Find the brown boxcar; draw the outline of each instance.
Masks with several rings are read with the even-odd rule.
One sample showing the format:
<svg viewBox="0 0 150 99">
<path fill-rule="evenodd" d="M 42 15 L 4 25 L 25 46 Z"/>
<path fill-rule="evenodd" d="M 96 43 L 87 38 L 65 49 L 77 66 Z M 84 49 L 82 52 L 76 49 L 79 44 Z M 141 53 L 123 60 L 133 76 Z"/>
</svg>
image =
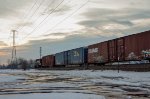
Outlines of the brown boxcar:
<svg viewBox="0 0 150 99">
<path fill-rule="evenodd" d="M 89 64 L 93 63 L 101 63 L 122 61 L 135 60 L 139 60 L 146 59 L 150 60 L 150 31 L 145 31 L 147 32 L 144 32 L 127 36 L 114 39 L 100 43 L 95 44 L 88 46 L 88 62 Z"/>
<path fill-rule="evenodd" d="M 124 61 L 125 59 L 125 38 L 123 37 L 119 38 L 118 38 L 116 42 L 117 42 L 117 48 L 116 46 L 117 50 L 117 60 L 120 61 Z"/>
<path fill-rule="evenodd" d="M 43 57 L 42 58 L 42 67 L 45 68 L 49 68 L 54 66 L 55 64 L 55 59 L 54 55 L 48 55 Z"/>
<path fill-rule="evenodd" d="M 150 58 L 150 31 L 145 31 L 147 32 L 143 32 L 141 33 L 128 36 L 125 37 L 125 60 L 139 60 L 143 59 Z"/>
<path fill-rule="evenodd" d="M 108 59 L 110 62 L 118 60 L 117 59 L 117 50 L 116 45 L 117 47 L 117 42 L 116 41 L 118 40 L 114 39 L 113 40 L 109 40 L 108 43 Z"/>
<path fill-rule="evenodd" d="M 111 40 L 108 41 L 108 58 L 109 62 L 120 61 L 124 61 L 125 57 L 124 59 L 125 55 L 125 41 L 124 37 L 120 37 L 122 38 L 119 38 Z"/>
<path fill-rule="evenodd" d="M 91 64 L 102 64 L 108 62 L 108 43 L 106 42 L 103 42 L 99 43 L 91 45 L 88 46 L 88 63 Z"/>
</svg>

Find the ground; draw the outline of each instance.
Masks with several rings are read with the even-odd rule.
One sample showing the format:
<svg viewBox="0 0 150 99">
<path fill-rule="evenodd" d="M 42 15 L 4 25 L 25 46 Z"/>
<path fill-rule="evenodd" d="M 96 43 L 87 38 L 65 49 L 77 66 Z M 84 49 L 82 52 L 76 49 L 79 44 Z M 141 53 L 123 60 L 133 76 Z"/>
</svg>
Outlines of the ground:
<svg viewBox="0 0 150 99">
<path fill-rule="evenodd" d="M 18 70 L 0 70 L 0 99 L 18 99 L 18 97 L 21 97 L 21 99 L 42 99 L 40 98 L 47 99 L 99 99 L 149 99 L 150 97 L 150 72 L 130 72 L 120 71 L 118 74 L 118 71 L 111 71 L 89 70 L 70 70 L 66 71 L 60 70 L 41 70 L 43 71 L 37 70 L 30 70 L 26 71 Z"/>
</svg>

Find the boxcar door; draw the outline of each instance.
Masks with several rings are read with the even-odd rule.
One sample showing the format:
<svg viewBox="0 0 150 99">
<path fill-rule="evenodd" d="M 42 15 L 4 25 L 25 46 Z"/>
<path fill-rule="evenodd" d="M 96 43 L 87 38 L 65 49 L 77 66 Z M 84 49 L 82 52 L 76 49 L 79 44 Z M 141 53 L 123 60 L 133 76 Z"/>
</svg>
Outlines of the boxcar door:
<svg viewBox="0 0 150 99">
<path fill-rule="evenodd" d="M 125 42 L 124 38 L 121 38 L 117 39 L 117 56 L 119 61 L 124 61 L 125 59 L 125 44 L 124 40 Z"/>
<path fill-rule="evenodd" d="M 116 61 L 117 57 L 116 51 L 117 53 L 116 48 L 116 40 L 111 40 L 109 41 L 108 42 L 108 50 L 109 56 L 108 54 L 109 58 L 110 63 L 111 62 Z"/>
</svg>

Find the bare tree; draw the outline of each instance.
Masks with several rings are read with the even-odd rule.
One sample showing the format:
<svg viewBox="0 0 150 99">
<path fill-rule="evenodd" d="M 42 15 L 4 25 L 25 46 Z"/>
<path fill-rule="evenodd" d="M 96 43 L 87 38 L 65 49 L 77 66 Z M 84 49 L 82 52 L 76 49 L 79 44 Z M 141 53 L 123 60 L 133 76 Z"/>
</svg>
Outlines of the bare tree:
<svg viewBox="0 0 150 99">
<path fill-rule="evenodd" d="M 16 61 L 18 61 L 18 68 L 25 70 L 28 68 L 28 61 L 27 60 L 23 58 L 20 58 Z"/>
<path fill-rule="evenodd" d="M 16 61 L 12 61 L 8 60 L 7 63 L 8 61 L 8 66 L 6 67 L 13 69 L 21 69 L 26 70 L 27 69 L 34 68 L 35 64 L 35 61 L 31 59 L 29 60 L 27 60 L 23 58 L 18 58 L 16 63 Z"/>
</svg>

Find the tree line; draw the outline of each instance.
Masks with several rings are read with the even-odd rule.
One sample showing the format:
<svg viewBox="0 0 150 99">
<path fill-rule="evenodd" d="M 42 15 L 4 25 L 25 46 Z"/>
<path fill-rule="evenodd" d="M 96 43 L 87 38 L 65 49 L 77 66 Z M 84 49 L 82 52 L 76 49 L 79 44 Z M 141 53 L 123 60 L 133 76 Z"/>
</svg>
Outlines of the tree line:
<svg viewBox="0 0 150 99">
<path fill-rule="evenodd" d="M 36 63 L 35 60 L 29 59 L 31 60 L 29 60 L 22 58 L 17 58 L 17 59 L 12 61 L 10 60 L 9 59 L 7 63 L 9 64 L 5 67 L 8 69 L 24 69 L 22 70 L 33 69 L 34 68 Z"/>
</svg>

